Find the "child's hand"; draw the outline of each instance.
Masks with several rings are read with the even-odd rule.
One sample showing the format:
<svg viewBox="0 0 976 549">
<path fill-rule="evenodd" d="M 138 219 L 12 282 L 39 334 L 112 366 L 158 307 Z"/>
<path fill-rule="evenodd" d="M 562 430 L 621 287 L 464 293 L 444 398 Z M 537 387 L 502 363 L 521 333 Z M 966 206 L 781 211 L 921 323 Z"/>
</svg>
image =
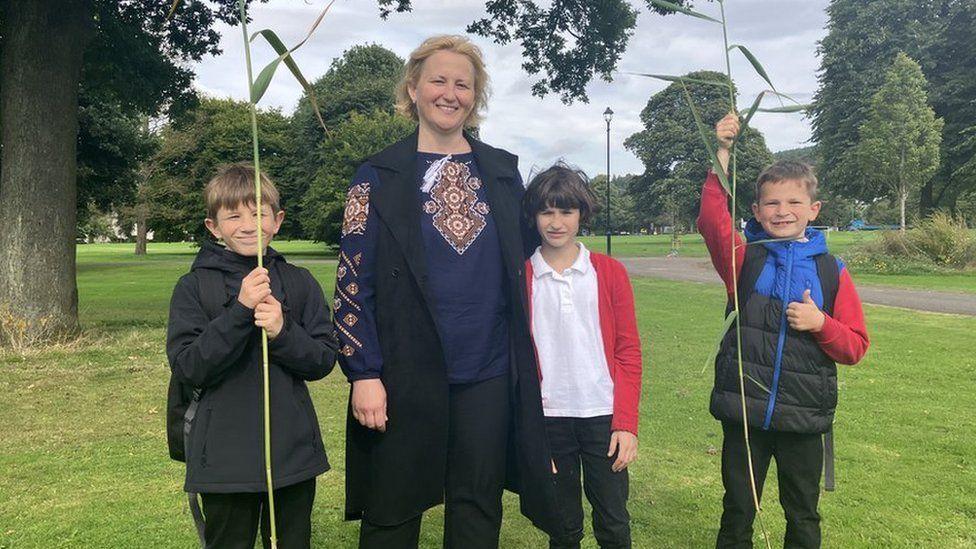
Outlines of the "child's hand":
<svg viewBox="0 0 976 549">
<path fill-rule="evenodd" d="M 826 318 L 824 314 L 812 299 L 810 294 L 810 290 L 806 289 L 803 295 L 803 301 L 790 303 L 786 312 L 788 321 L 791 328 L 798 331 L 802 331 L 819 332 L 822 328 Z"/>
<path fill-rule="evenodd" d="M 740 130 L 739 116 L 735 113 L 729 113 L 716 124 L 716 136 L 718 140 L 719 148 L 726 150 L 730 149 L 734 141 Z"/>
<path fill-rule="evenodd" d="M 242 281 L 238 299 L 246 308 L 253 309 L 267 297 L 271 295 L 270 280 L 267 269 L 258 267 L 251 271 Z"/>
<path fill-rule="evenodd" d="M 353 382 L 351 405 L 353 416 L 361 424 L 367 428 L 385 432 L 387 419 L 387 404 L 385 387 L 380 379 L 361 379 Z"/>
<path fill-rule="evenodd" d="M 730 155 L 730 150 L 733 143 L 740 130 L 740 126 L 738 114 L 730 112 L 716 124 L 716 135 L 718 142 L 718 148 L 716 155 L 721 165 L 724 172 L 728 172 L 728 166 Z"/>
<path fill-rule="evenodd" d="M 269 339 L 273 339 L 278 336 L 282 329 L 284 324 L 284 320 L 281 303 L 274 298 L 274 296 L 269 294 L 263 301 L 257 304 L 254 313 L 254 321 L 255 325 L 266 330 Z"/>
<path fill-rule="evenodd" d="M 636 435 L 627 431 L 618 430 L 612 432 L 609 449 L 607 456 L 611 457 L 616 453 L 617 457 L 611 467 L 613 472 L 619 472 L 625 470 L 630 463 L 636 460 L 637 456 L 638 439 Z"/>
</svg>

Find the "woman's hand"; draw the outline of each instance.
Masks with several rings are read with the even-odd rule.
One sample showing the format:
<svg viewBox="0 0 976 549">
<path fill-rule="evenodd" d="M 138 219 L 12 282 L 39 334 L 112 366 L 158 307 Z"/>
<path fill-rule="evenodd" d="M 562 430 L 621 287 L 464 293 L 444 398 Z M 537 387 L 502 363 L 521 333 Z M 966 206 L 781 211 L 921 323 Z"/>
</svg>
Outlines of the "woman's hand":
<svg viewBox="0 0 976 549">
<path fill-rule="evenodd" d="M 638 439 L 636 435 L 627 431 L 618 430 L 612 432 L 608 453 L 608 457 L 612 457 L 616 453 L 617 457 L 611 467 L 613 472 L 619 472 L 625 470 L 630 463 L 636 460 L 637 456 Z"/>
<path fill-rule="evenodd" d="M 387 415 L 386 404 L 386 393 L 384 385 L 380 379 L 364 379 L 353 382 L 351 405 L 354 418 L 365 427 L 382 432 L 386 430 Z"/>
</svg>

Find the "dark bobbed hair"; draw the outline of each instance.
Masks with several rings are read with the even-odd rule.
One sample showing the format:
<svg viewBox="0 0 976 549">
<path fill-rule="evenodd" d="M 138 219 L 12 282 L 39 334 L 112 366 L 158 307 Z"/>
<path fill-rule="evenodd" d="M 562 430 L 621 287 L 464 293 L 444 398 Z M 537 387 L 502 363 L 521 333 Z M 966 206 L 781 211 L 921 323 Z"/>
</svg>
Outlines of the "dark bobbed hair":
<svg viewBox="0 0 976 549">
<path fill-rule="evenodd" d="M 526 190 L 522 203 L 523 215 L 533 224 L 538 213 L 548 208 L 575 209 L 580 210 L 580 222 L 585 225 L 598 210 L 598 202 L 589 185 L 589 177 L 581 170 L 560 161 L 551 167 L 539 173 L 532 178 Z"/>
</svg>

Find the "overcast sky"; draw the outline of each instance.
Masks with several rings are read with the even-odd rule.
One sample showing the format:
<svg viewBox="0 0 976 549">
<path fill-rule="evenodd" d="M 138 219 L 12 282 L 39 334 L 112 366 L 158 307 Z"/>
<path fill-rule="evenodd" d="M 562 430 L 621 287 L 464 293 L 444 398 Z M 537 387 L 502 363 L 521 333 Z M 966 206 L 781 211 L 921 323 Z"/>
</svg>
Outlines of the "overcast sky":
<svg viewBox="0 0 976 549">
<path fill-rule="evenodd" d="M 471 36 L 485 54 L 493 92 L 482 131 L 482 140 L 519 155 L 522 174 L 526 177 L 533 168 L 543 168 L 560 158 L 584 168 L 591 176 L 605 172 L 606 136 L 602 113 L 608 105 L 615 113 L 611 127 L 611 173 L 643 173 L 643 164 L 623 147 L 623 140 L 641 129 L 639 114 L 651 95 L 665 87 L 663 82 L 623 74 L 630 71 L 680 75 L 700 68 L 724 71 L 720 26 L 682 15 L 660 16 L 645 9 L 643 0 L 631 0 L 640 10 L 638 24 L 612 83 L 596 80 L 587 87 L 590 102 L 565 105 L 554 94 L 541 99 L 531 95 L 530 88 L 535 79 L 523 71 L 519 45 L 499 46 L 484 38 Z M 405 58 L 427 35 L 464 32 L 466 24 L 485 15 L 484 0 L 414 0 L 412 13 L 392 14 L 387 21 L 380 20 L 374 0 L 338 0 L 315 34 L 295 55 L 306 77 L 312 81 L 326 72 L 332 60 L 354 44 L 379 43 Z M 816 89 L 817 43 L 825 34 L 827 0 L 731 0 L 726 3 L 731 43 L 743 43 L 760 59 L 778 89 L 808 103 Z M 246 98 L 241 29 L 220 24 L 215 29 L 222 34 L 223 55 L 206 59 L 196 66 L 198 89 L 212 96 Z M 266 4 L 253 3 L 251 31 L 272 28 L 289 47 L 301 39 L 325 2 L 321 0 L 272 0 Z M 805 146 L 810 137 L 809 121 L 797 115 L 759 114 L 752 123 L 763 132 L 772 151 Z M 259 106 L 278 107 L 289 115 L 303 92 L 283 66 Z M 732 70 L 741 91 L 740 107 L 746 106 L 766 87 L 743 58 L 734 56 Z M 274 58 L 269 46 L 259 40 L 251 53 L 258 68 Z M 718 12 L 716 2 L 696 2 L 701 12 Z"/>
</svg>

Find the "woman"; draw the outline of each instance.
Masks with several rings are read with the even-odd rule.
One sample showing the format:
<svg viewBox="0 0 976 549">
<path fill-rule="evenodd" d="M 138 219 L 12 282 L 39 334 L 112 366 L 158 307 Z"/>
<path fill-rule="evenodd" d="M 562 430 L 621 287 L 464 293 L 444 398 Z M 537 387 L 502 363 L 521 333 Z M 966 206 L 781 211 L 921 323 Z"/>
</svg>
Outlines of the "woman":
<svg viewBox="0 0 976 549">
<path fill-rule="evenodd" d="M 417 132 L 368 159 L 358 170 L 347 193 L 334 304 L 337 334 L 343 347 L 340 364 L 352 384 L 347 425 L 346 480 L 346 519 L 361 519 L 360 548 L 417 547 L 422 513 L 445 500 L 444 547 L 497 547 L 502 513 L 501 498 L 504 485 L 520 492 L 523 512 L 544 530 L 553 530 L 553 488 L 536 364 L 527 328 L 522 284 L 524 253 L 518 215 L 523 188 L 515 156 L 477 141 L 463 129 L 477 126 L 487 98 L 487 77 L 479 49 L 461 36 L 430 37 L 410 55 L 398 93 L 398 110 L 418 122 Z"/>
</svg>

